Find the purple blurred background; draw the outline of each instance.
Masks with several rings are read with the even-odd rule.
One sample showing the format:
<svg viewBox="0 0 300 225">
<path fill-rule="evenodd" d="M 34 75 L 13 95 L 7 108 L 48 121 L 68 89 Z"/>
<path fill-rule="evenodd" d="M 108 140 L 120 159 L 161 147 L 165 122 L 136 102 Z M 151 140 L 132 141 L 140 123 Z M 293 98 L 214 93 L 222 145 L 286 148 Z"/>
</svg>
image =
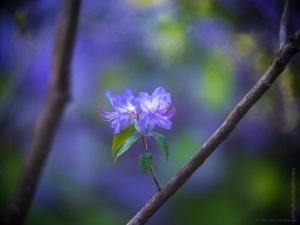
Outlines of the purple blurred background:
<svg viewBox="0 0 300 225">
<path fill-rule="evenodd" d="M 216 1 L 171 0 L 117 0 L 113 1 L 95 0 L 83 0 L 71 72 L 71 85 L 72 101 L 68 104 L 57 132 L 34 199 L 26 224 L 83 224 L 126 224 L 157 191 L 150 173 L 140 174 L 137 156 L 143 153 L 143 145 L 139 141 L 114 164 L 111 155 L 111 144 L 114 135 L 109 123 L 102 121 L 97 110 L 98 102 L 109 107 L 109 102 L 105 95 L 106 91 L 121 95 L 125 89 L 131 88 L 136 96 L 140 92 L 152 93 L 155 88 L 163 87 L 172 95 L 172 104 L 177 110 L 172 120 L 173 126 L 172 130 L 157 129 L 168 141 L 170 152 L 168 165 L 150 137 L 148 143 L 158 180 L 163 185 L 176 173 L 222 123 L 237 104 L 265 72 L 278 52 L 278 29 L 284 1 L 264 0 L 239 1 L 235 0 Z M 292 171 L 296 171 L 296 184 L 299 185 L 300 113 L 300 54 L 294 56 L 284 72 L 270 89 L 249 112 L 230 135 L 176 194 L 146 224 L 253 224 L 258 219 L 291 219 Z M 56 29 L 62 5 L 61 1 L 34 0 L 16 1 L 1 2 L 0 30 L 0 212 L 2 216 L 17 178 L 23 156 L 28 148 L 36 121 L 42 109 L 49 82 L 52 58 L 51 53 Z M 292 1 L 288 31 L 291 35 L 300 28 L 300 1 Z M 26 14 L 25 33 L 21 33 L 14 20 L 15 12 Z M 296 203 L 296 217 L 299 221 L 299 199 Z M 296 197 L 300 194 L 296 188 Z"/>
</svg>

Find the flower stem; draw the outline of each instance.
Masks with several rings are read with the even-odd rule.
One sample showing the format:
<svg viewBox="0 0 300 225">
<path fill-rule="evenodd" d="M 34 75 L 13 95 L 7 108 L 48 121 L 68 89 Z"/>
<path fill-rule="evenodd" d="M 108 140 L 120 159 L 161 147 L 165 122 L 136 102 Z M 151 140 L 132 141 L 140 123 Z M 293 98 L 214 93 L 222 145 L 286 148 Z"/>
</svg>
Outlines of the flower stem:
<svg viewBox="0 0 300 225">
<path fill-rule="evenodd" d="M 159 192 L 160 190 L 161 192 L 161 188 L 156 178 L 153 167 L 151 165 L 151 172 L 154 180 L 157 186 Z"/>
<path fill-rule="evenodd" d="M 146 153 L 148 153 L 147 144 L 145 138 L 144 134 L 143 136 L 142 134 L 141 138 L 143 142 L 145 149 Z"/>
<path fill-rule="evenodd" d="M 161 188 L 159 184 L 155 175 L 153 167 L 151 165 L 151 173 L 155 182 L 156 185 L 158 189 L 158 191 L 161 191 Z M 145 149 L 146 153 L 148 153 L 147 144 L 145 138 L 144 134 L 143 136 L 142 134 L 141 138 L 143 142 Z"/>
</svg>

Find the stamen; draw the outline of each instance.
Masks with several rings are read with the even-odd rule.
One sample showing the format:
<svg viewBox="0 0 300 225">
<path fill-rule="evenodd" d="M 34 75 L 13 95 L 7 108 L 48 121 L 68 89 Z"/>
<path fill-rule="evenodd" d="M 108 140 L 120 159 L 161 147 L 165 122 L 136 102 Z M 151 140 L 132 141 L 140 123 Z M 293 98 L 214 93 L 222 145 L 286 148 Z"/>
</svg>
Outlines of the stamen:
<svg viewBox="0 0 300 225">
<path fill-rule="evenodd" d="M 98 107 L 100 115 L 104 121 L 110 121 L 117 117 L 118 113 L 117 115 L 117 112 L 109 112 L 105 111 L 103 107 L 101 107 L 100 103 L 98 103 Z"/>
</svg>

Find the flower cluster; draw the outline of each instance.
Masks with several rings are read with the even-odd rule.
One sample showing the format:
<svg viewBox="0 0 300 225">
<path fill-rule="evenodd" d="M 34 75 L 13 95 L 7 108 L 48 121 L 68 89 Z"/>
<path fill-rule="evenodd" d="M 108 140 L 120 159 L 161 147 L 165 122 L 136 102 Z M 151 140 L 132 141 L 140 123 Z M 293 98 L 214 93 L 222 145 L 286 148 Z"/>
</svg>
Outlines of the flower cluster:
<svg viewBox="0 0 300 225">
<path fill-rule="evenodd" d="M 100 114 L 104 121 L 112 121 L 112 128 L 114 128 L 114 133 L 119 134 L 121 129 L 137 121 L 141 131 L 145 131 L 147 125 L 151 131 L 157 124 L 160 128 L 171 129 L 172 125 L 170 118 L 175 114 L 175 108 L 171 106 L 171 97 L 169 93 L 166 93 L 165 89 L 161 87 L 155 89 L 151 96 L 144 92 L 140 92 L 138 97 L 135 98 L 131 90 L 125 90 L 121 96 L 116 95 L 116 96 L 111 95 L 110 91 L 107 91 L 106 95 L 114 109 L 114 111 L 110 112 L 107 111 L 98 104 Z"/>
</svg>

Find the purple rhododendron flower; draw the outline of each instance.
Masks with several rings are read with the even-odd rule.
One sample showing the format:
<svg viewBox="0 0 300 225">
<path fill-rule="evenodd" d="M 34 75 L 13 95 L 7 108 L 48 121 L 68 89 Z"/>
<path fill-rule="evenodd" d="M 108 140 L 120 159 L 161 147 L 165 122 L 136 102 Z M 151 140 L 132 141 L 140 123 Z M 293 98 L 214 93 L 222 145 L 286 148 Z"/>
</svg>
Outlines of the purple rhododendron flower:
<svg viewBox="0 0 300 225">
<path fill-rule="evenodd" d="M 140 92 L 139 97 L 140 107 L 142 111 L 139 118 L 138 123 L 141 129 L 144 131 L 146 125 L 149 125 L 149 129 L 151 130 L 155 127 L 156 123 L 159 127 L 167 129 L 171 129 L 172 125 L 172 123 L 170 119 L 175 113 L 175 109 L 173 106 L 170 110 L 171 102 L 171 97 L 169 93 L 166 93 L 165 89 L 161 87 L 155 89 L 151 96 L 144 92 Z"/>
<path fill-rule="evenodd" d="M 140 92 L 139 97 L 135 99 L 131 90 L 125 90 L 122 96 L 115 96 L 111 95 L 110 91 L 107 91 L 106 95 L 110 101 L 111 105 L 113 106 L 115 111 L 109 112 L 105 110 L 98 103 L 99 111 L 101 116 L 105 121 L 109 121 L 113 120 L 111 126 L 114 130 L 115 135 L 116 134 L 120 133 L 120 129 L 134 123 L 138 121 L 141 131 L 145 132 L 147 124 L 151 130 L 155 127 L 156 123 L 159 127 L 167 129 L 171 129 L 172 125 L 170 118 L 175 114 L 175 109 L 173 106 L 170 110 L 171 104 L 171 96 L 161 87 L 155 89 L 151 96 L 144 92 Z"/>
<path fill-rule="evenodd" d="M 116 95 L 116 96 L 111 95 L 110 91 L 106 91 L 106 95 L 110 101 L 111 105 L 114 107 L 115 111 L 111 112 L 109 112 L 103 109 L 100 105 L 100 103 L 98 103 L 99 111 L 101 116 L 105 121 L 109 121 L 113 120 L 111 126 L 113 129 L 114 127 L 114 133 L 120 133 L 120 128 L 126 127 L 127 126 L 135 122 L 135 120 L 133 120 L 138 118 L 137 113 L 139 113 L 141 110 L 139 106 L 138 100 L 134 98 L 132 91 L 128 89 L 128 90 L 123 91 L 125 92 L 120 96 Z"/>
</svg>

